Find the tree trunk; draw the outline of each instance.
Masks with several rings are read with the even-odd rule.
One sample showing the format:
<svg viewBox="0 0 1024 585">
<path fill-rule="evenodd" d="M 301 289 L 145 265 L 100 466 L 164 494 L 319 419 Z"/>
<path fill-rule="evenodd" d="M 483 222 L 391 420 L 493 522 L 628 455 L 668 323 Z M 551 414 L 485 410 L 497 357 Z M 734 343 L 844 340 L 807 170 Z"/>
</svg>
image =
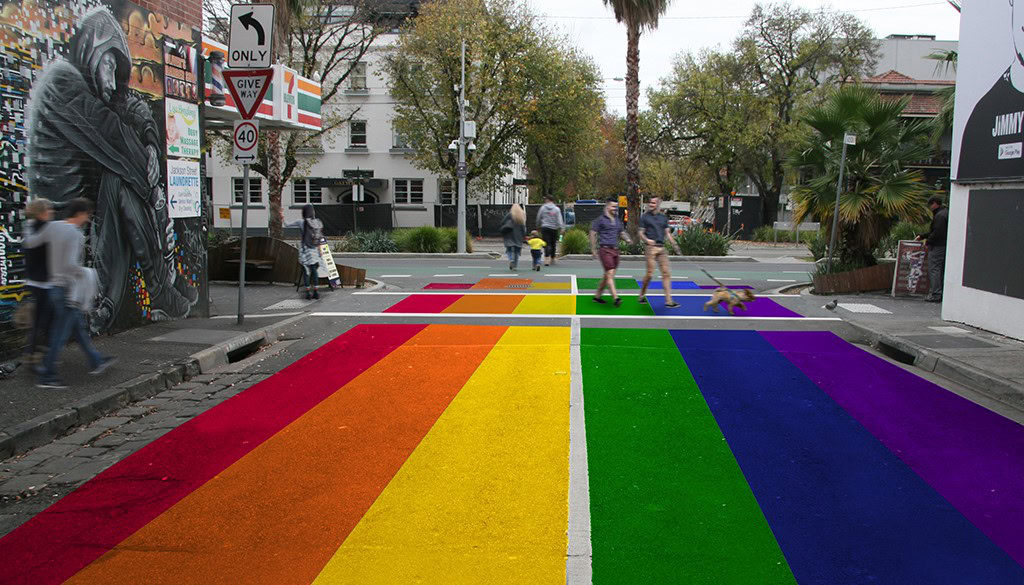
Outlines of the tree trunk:
<svg viewBox="0 0 1024 585">
<path fill-rule="evenodd" d="M 267 135 L 268 157 L 268 208 L 269 214 L 268 227 L 269 237 L 277 239 L 283 239 L 282 211 L 282 195 L 284 183 L 281 165 L 281 135 L 279 131 L 269 131 Z"/>
<path fill-rule="evenodd" d="M 625 136 L 626 161 L 627 205 L 629 220 L 628 229 L 633 241 L 637 241 L 640 212 L 640 180 L 638 143 L 639 57 L 639 41 L 641 32 L 638 23 L 627 23 L 627 59 L 626 82 L 626 113 Z"/>
</svg>

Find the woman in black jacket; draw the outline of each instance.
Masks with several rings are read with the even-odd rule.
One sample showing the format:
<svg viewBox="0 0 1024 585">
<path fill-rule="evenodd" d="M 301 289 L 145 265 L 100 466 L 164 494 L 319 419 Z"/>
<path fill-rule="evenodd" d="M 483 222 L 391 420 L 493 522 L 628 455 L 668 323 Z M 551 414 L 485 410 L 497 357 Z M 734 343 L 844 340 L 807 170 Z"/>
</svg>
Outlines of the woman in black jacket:
<svg viewBox="0 0 1024 585">
<path fill-rule="evenodd" d="M 51 287 L 47 258 L 48 246 L 43 244 L 35 247 L 24 246 L 25 266 L 25 284 L 30 293 L 35 305 L 32 322 L 25 351 L 25 362 L 38 363 L 47 348 L 43 344 L 53 316 L 53 308 L 50 303 L 48 291 Z M 51 200 L 37 198 L 30 201 L 25 208 L 26 218 L 25 227 L 26 235 L 43 231 L 53 218 L 53 208 Z"/>
</svg>

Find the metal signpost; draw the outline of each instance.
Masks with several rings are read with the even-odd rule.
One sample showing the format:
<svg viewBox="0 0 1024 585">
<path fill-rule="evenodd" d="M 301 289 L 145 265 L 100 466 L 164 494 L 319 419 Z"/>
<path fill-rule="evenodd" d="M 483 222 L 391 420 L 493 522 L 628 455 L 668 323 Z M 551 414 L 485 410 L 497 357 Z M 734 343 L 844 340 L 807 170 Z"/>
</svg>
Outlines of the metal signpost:
<svg viewBox="0 0 1024 585">
<path fill-rule="evenodd" d="M 253 119 L 269 87 L 273 72 L 270 68 L 272 61 L 274 6 L 270 4 L 236 4 L 231 7 L 228 65 L 235 70 L 224 71 L 224 77 L 235 105 L 243 119 L 235 122 L 233 136 L 233 161 L 243 166 L 243 186 L 237 323 L 242 325 L 244 318 L 244 295 L 246 268 L 247 238 L 247 216 L 249 200 L 249 177 L 250 165 L 256 160 L 259 135 L 258 121 Z"/>
<path fill-rule="evenodd" d="M 827 267 L 826 272 L 831 273 L 832 262 L 835 244 L 836 242 L 840 209 L 840 197 L 842 190 L 846 156 L 848 145 L 856 145 L 856 134 L 850 133 L 846 133 L 844 137 L 836 192 L 836 196 L 830 241 L 828 252 Z"/>
</svg>

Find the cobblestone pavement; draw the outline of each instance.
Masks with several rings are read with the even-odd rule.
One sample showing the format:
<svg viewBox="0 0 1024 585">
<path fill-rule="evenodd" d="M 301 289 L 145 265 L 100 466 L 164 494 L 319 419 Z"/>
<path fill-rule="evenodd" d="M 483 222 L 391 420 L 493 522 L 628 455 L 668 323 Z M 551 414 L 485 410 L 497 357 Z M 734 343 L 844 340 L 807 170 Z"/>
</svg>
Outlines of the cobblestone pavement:
<svg viewBox="0 0 1024 585">
<path fill-rule="evenodd" d="M 268 377 L 269 373 L 236 373 L 237 368 L 228 367 L 221 373 L 204 374 L 85 426 L 47 445 L 0 463 L 0 536 L 7 534 L 60 498 L 95 476 L 173 429 Z"/>
</svg>

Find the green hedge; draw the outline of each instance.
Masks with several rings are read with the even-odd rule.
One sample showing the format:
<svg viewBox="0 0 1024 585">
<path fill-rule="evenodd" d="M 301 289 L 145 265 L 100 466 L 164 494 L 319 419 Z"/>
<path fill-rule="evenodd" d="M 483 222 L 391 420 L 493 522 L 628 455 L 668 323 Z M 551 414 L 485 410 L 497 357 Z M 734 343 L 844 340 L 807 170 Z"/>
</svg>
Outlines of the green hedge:
<svg viewBox="0 0 1024 585">
<path fill-rule="evenodd" d="M 797 233 L 798 232 L 787 230 L 777 230 L 770 226 L 762 226 L 754 230 L 751 240 L 759 242 L 767 242 L 790 243 L 800 242 L 808 245 L 816 236 L 816 232 L 805 231 Z"/>
<path fill-rule="evenodd" d="M 730 253 L 733 240 L 730 236 L 696 227 L 678 231 L 675 237 L 682 255 L 687 256 L 726 256 Z"/>
<path fill-rule="evenodd" d="M 564 232 L 560 245 L 560 251 L 561 255 L 574 254 L 590 254 L 590 246 L 589 235 L 585 230 L 574 228 Z"/>
</svg>

